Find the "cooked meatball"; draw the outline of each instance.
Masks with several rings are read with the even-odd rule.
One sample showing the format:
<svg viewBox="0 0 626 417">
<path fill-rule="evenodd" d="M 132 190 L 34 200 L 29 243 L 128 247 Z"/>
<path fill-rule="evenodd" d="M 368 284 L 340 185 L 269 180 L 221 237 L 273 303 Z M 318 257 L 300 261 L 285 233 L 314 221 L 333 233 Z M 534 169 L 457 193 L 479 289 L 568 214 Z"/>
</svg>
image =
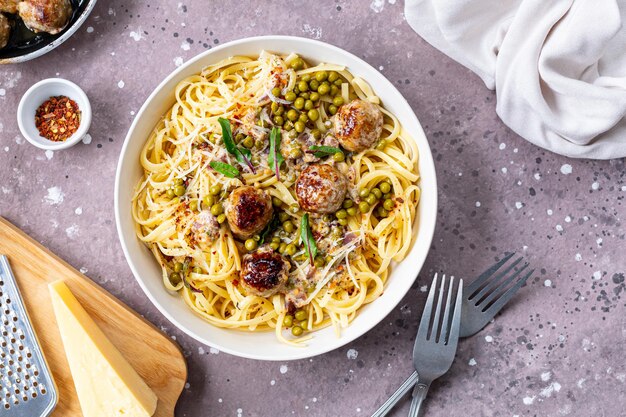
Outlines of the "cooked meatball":
<svg viewBox="0 0 626 417">
<path fill-rule="evenodd" d="M 315 164 L 308 167 L 300 173 L 295 185 L 295 191 L 300 206 L 304 211 L 319 213 L 333 213 L 339 209 L 345 197 L 347 189 L 347 181 L 344 175 L 331 165 L 321 164 Z"/>
<path fill-rule="evenodd" d="M 35 32 L 46 32 L 52 34 L 56 34 L 60 32 L 65 28 L 69 21 L 72 13 L 72 7 L 69 0 L 27 0 L 19 2 L 18 7 L 19 15 L 29 29 Z"/>
<path fill-rule="evenodd" d="M 241 239 L 246 239 L 262 231 L 272 218 L 273 213 L 273 209 L 270 196 L 266 192 L 257 189 L 251 186 L 243 186 L 234 190 L 229 197 L 225 207 L 225 211 L 229 225 L 234 235 Z"/>
<path fill-rule="evenodd" d="M 7 45 L 10 35 L 11 28 L 8 19 L 4 15 L 0 13 L 0 49 L 5 47 Z"/>
<path fill-rule="evenodd" d="M 263 297 L 268 297 L 281 290 L 288 278 L 288 272 L 291 265 L 281 255 L 275 252 L 270 248 L 266 246 L 244 256 L 242 262 L 242 269 L 240 273 L 240 278 L 243 286 L 249 293 Z"/>
<path fill-rule="evenodd" d="M 4 12 L 8 13 L 13 14 L 17 13 L 18 9 L 18 4 L 21 0 L 0 0 L 0 12 Z"/>
<path fill-rule="evenodd" d="M 360 152 L 369 148 L 378 140 L 382 133 L 383 119 L 383 114 L 377 106 L 367 101 L 356 99 L 349 103 L 341 106 L 338 111 L 335 117 L 335 133 L 336 137 L 344 148 L 353 152 Z"/>
</svg>

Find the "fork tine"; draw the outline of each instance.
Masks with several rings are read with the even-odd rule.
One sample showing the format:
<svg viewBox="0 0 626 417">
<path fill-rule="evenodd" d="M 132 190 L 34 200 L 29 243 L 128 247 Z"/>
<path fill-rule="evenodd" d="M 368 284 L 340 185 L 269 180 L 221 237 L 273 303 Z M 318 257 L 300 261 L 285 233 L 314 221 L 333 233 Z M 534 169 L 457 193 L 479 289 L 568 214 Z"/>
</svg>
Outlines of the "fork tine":
<svg viewBox="0 0 626 417">
<path fill-rule="evenodd" d="M 427 299 L 422 315 L 417 335 L 416 337 L 425 340 L 427 340 L 429 326 L 432 312 L 432 308 L 434 300 L 438 277 L 437 273 L 435 273 Z"/>
<path fill-rule="evenodd" d="M 484 312 L 485 315 L 494 316 L 515 294 L 524 284 L 534 272 L 536 270 L 532 269 L 512 287 L 503 294 Z"/>
<path fill-rule="evenodd" d="M 521 257 L 508 266 L 494 278 L 489 280 L 485 286 L 474 296 L 472 297 L 472 301 L 476 303 L 473 304 L 478 305 L 481 301 L 481 299 L 499 285 L 499 281 L 504 277 L 521 262 L 523 258 Z"/>
<path fill-rule="evenodd" d="M 437 341 L 437 337 L 439 329 L 439 321 L 441 313 L 442 302 L 443 294 L 445 287 L 445 273 L 442 277 L 441 283 L 439 287 L 439 292 L 438 299 L 435 312 L 435 316 L 433 320 L 433 324 L 429 339 L 430 340 Z"/>
<path fill-rule="evenodd" d="M 458 343 L 460 329 L 462 310 L 463 290 L 463 280 L 461 279 L 459 283 L 452 321 L 450 331 L 450 335 L 448 341 L 446 345 L 454 348 L 455 350 Z"/>
<path fill-rule="evenodd" d="M 467 287 L 465 292 L 468 297 L 468 299 L 472 299 L 474 294 L 487 279 L 491 276 L 503 265 L 516 254 L 513 252 L 504 256 L 504 258 L 497 263 L 486 270 L 477 278 L 471 283 Z"/>
<path fill-rule="evenodd" d="M 447 343 L 447 339 L 449 330 L 449 324 L 450 326 L 449 320 L 450 312 L 452 304 L 452 296 L 454 281 L 454 277 L 450 277 L 450 280 L 445 309 L 442 324 L 441 336 L 439 338 L 437 342 Z M 443 284 L 442 287 L 443 290 Z"/>
<path fill-rule="evenodd" d="M 489 295 L 482 300 L 480 300 L 476 306 L 480 308 L 482 306 L 486 307 L 496 298 L 501 291 L 502 291 L 528 267 L 529 263 L 527 261 L 521 268 L 516 271 L 509 277 L 505 278 L 502 282 L 498 283 L 497 287 L 493 289 Z"/>
</svg>

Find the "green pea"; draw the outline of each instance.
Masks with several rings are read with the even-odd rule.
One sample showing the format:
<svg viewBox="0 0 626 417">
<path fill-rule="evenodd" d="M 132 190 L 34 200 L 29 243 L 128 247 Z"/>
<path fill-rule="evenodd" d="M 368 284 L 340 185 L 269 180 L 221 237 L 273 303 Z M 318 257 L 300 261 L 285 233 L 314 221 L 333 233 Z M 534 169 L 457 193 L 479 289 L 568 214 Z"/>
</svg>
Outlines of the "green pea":
<svg viewBox="0 0 626 417">
<path fill-rule="evenodd" d="M 289 219 L 282 224 L 283 228 L 286 232 L 291 233 L 293 232 L 295 227 L 294 226 L 293 221 L 292 223 Z"/>
<path fill-rule="evenodd" d="M 271 241 L 274 243 L 276 243 L 280 244 L 281 242 L 281 241 L 280 237 L 276 236 L 272 237 Z"/>
<path fill-rule="evenodd" d="M 381 151 L 385 149 L 387 145 L 387 141 L 384 139 L 382 139 L 377 143 L 376 148 L 377 150 L 381 150 Z"/>
<path fill-rule="evenodd" d="M 388 212 L 385 208 L 381 206 L 382 207 L 378 207 L 377 212 L 378 216 L 382 218 L 386 217 L 388 216 Z"/>
<path fill-rule="evenodd" d="M 193 200 L 189 202 L 189 207 L 191 211 L 197 211 L 198 206 L 198 202 L 197 200 Z"/>
<path fill-rule="evenodd" d="M 279 215 L 279 219 L 282 223 L 283 222 L 289 219 L 291 217 L 285 212 L 280 212 Z M 275 237 L 274 239 L 276 239 Z"/>
<path fill-rule="evenodd" d="M 277 243 L 272 242 L 272 243 L 269 244 L 270 248 L 274 250 L 278 250 L 279 249 L 279 245 L 281 244 Z"/>
<path fill-rule="evenodd" d="M 287 118 L 291 121 L 293 121 L 297 120 L 298 116 L 298 112 L 296 110 L 292 109 L 287 112 Z"/>
<path fill-rule="evenodd" d="M 214 196 L 212 195 L 205 195 L 203 199 L 203 206 L 210 207 L 214 204 Z"/>
<path fill-rule="evenodd" d="M 199 274 L 203 272 L 201 268 L 197 266 L 193 268 L 193 272 L 197 274 Z"/>
<path fill-rule="evenodd" d="M 286 327 L 291 327 L 293 323 L 293 316 L 289 315 L 286 315 L 283 320 L 283 326 Z"/>
<path fill-rule="evenodd" d="M 352 207 L 354 203 L 352 200 L 348 199 L 347 199 L 343 201 L 342 206 L 342 207 L 347 209 L 348 208 Z"/>
<path fill-rule="evenodd" d="M 301 113 L 299 116 L 298 120 L 304 123 L 308 122 L 308 117 L 305 113 Z"/>
<path fill-rule="evenodd" d="M 271 105 L 271 111 L 275 113 L 278 109 L 281 106 L 277 103 L 275 102 L 272 102 Z"/>
<path fill-rule="evenodd" d="M 288 244 L 285 251 L 287 255 L 292 256 L 296 253 L 297 249 L 297 247 L 293 244 Z"/>
<path fill-rule="evenodd" d="M 321 95 L 317 92 L 314 92 L 310 94 L 310 100 L 314 102 L 317 102 L 319 100 L 320 96 Z"/>
<path fill-rule="evenodd" d="M 290 206 L 289 210 L 293 213 L 298 213 L 299 209 L 299 205 L 298 204 L 294 204 Z"/>
<path fill-rule="evenodd" d="M 336 227 L 338 226 L 333 226 L 331 230 L 331 236 L 336 239 L 340 237 L 343 233 L 341 229 L 342 228 Z"/>
<path fill-rule="evenodd" d="M 260 149 L 262 149 L 265 145 L 264 141 L 261 139 L 257 139 L 255 142 L 255 148 Z"/>
<path fill-rule="evenodd" d="M 314 122 L 318 120 L 319 116 L 319 114 L 318 110 L 314 109 L 310 109 L 307 114 L 309 119 Z"/>
<path fill-rule="evenodd" d="M 340 94 L 340 90 L 336 85 L 332 85 L 330 91 L 330 95 L 335 96 L 339 95 Z"/>
<path fill-rule="evenodd" d="M 347 217 L 347 211 L 343 209 L 339 209 L 335 214 L 335 216 L 339 219 L 343 219 Z"/>
<path fill-rule="evenodd" d="M 276 116 L 282 116 L 284 114 L 284 110 L 285 110 L 283 106 L 279 106 L 276 112 L 275 113 Z"/>
<path fill-rule="evenodd" d="M 278 87 L 276 87 L 271 90 L 272 95 L 279 97 L 281 94 L 281 89 Z"/>
<path fill-rule="evenodd" d="M 315 74 L 315 79 L 320 82 L 321 82 L 325 81 L 328 77 L 328 73 L 325 71 L 320 71 Z"/>
<path fill-rule="evenodd" d="M 303 329 L 299 326 L 293 326 L 291 329 L 292 334 L 297 337 L 302 335 L 303 333 Z"/>
<path fill-rule="evenodd" d="M 325 214 L 324 216 L 323 214 L 323 218 L 322 216 L 324 222 L 329 222 L 333 220 L 332 216 L 329 214 Z"/>
<path fill-rule="evenodd" d="M 338 107 L 345 103 L 342 96 L 337 96 L 333 98 L 333 104 Z"/>
<path fill-rule="evenodd" d="M 283 128 L 288 131 L 292 130 L 293 128 L 293 122 L 289 120 L 288 120 L 283 124 Z"/>
<path fill-rule="evenodd" d="M 167 197 L 171 199 L 175 197 L 175 191 L 172 189 L 168 189 L 166 192 Z"/>
<path fill-rule="evenodd" d="M 357 208 L 355 207 L 351 207 L 346 210 L 349 216 L 352 216 L 356 215 L 357 211 Z"/>
<path fill-rule="evenodd" d="M 309 82 L 311 79 L 311 75 L 309 74 L 304 74 L 301 78 L 302 81 Z"/>
<path fill-rule="evenodd" d="M 300 81 L 298 84 L 298 88 L 301 92 L 305 92 L 308 91 L 309 87 L 307 82 L 303 81 Z"/>
<path fill-rule="evenodd" d="M 176 196 L 182 196 L 185 194 L 186 190 L 186 188 L 182 185 L 178 185 L 174 188 L 174 192 Z"/>
<path fill-rule="evenodd" d="M 273 206 L 278 207 L 282 204 L 282 202 L 279 198 L 275 197 L 272 197 L 272 202 Z"/>
<path fill-rule="evenodd" d="M 254 145 L 254 140 L 252 137 L 248 136 L 244 139 L 243 143 L 244 147 L 248 148 L 249 149 L 253 147 Z"/>
<path fill-rule="evenodd" d="M 297 86 L 293 89 L 293 91 L 297 96 L 300 92 L 300 91 Z"/>
<path fill-rule="evenodd" d="M 359 209 L 362 213 L 366 213 L 370 210 L 370 206 L 368 202 L 364 201 L 361 201 L 359 204 Z"/>
<path fill-rule="evenodd" d="M 359 197 L 364 198 L 366 198 L 370 193 L 369 189 L 365 188 L 359 190 Z"/>
<path fill-rule="evenodd" d="M 345 219 L 338 219 L 338 223 L 343 226 L 347 225 L 348 224 L 348 220 L 344 218 Z"/>
<path fill-rule="evenodd" d="M 296 94 L 292 91 L 290 91 L 286 93 L 284 97 L 285 99 L 286 100 L 292 102 L 295 100 L 296 100 Z"/>
<path fill-rule="evenodd" d="M 293 59 L 290 63 L 291 68 L 297 71 L 302 69 L 304 66 L 304 62 L 300 57 L 296 57 L 298 58 Z"/>
<path fill-rule="evenodd" d="M 379 188 L 383 194 L 385 194 L 389 193 L 391 189 L 391 185 L 385 182 L 383 182 L 379 184 Z"/>
<path fill-rule="evenodd" d="M 292 159 L 296 159 L 302 156 L 302 152 L 300 148 L 294 148 L 289 151 L 289 155 Z"/>
<path fill-rule="evenodd" d="M 328 75 L 328 81 L 332 83 L 333 82 L 340 78 L 339 77 L 338 73 L 334 71 L 331 71 Z"/>
<path fill-rule="evenodd" d="M 214 196 L 218 194 L 222 191 L 222 186 L 218 184 L 214 184 L 216 185 L 212 185 L 209 190 L 210 194 Z"/>
<path fill-rule="evenodd" d="M 314 108 L 312 107 L 314 106 L 313 101 L 309 99 L 305 101 L 304 109 L 308 111 L 309 111 Z"/>
<path fill-rule="evenodd" d="M 308 100 L 310 98 L 310 94 L 306 92 L 300 94 L 300 97 L 306 100 Z"/>
<path fill-rule="evenodd" d="M 242 133 L 238 133 L 235 137 L 235 141 L 238 142 L 239 142 L 245 138 L 245 135 Z"/>
<path fill-rule="evenodd" d="M 183 185 L 184 181 L 182 178 L 176 178 L 175 183 L 175 185 Z"/>
<path fill-rule="evenodd" d="M 214 216 L 218 216 L 223 213 L 223 208 L 222 204 L 219 203 L 215 203 L 211 208 L 211 214 L 213 214 Z"/>
<path fill-rule="evenodd" d="M 245 242 L 245 246 L 246 250 L 251 251 L 255 250 L 256 249 L 258 245 L 256 240 L 252 239 L 247 239 Z"/>
<path fill-rule="evenodd" d="M 395 205 L 394 201 L 391 199 L 386 199 L 385 201 L 384 199 L 383 206 L 384 208 L 389 211 L 393 209 Z"/>
<path fill-rule="evenodd" d="M 183 264 L 180 262 L 176 262 L 174 266 L 174 271 L 177 272 L 181 272 L 183 268 Z"/>
<path fill-rule="evenodd" d="M 317 92 L 321 95 L 327 95 L 330 91 L 331 88 L 329 84 L 325 83 L 322 83 L 318 88 Z"/>
<path fill-rule="evenodd" d="M 282 254 L 286 253 L 287 243 L 283 242 L 281 244 L 280 242 L 279 251 Z"/>
<path fill-rule="evenodd" d="M 250 159 L 253 165 L 258 165 L 260 162 L 260 157 L 257 155 L 253 155 Z"/>
<path fill-rule="evenodd" d="M 318 81 L 315 79 L 314 79 L 309 82 L 309 86 L 311 90 L 316 91 L 320 85 L 319 81 Z"/>
<path fill-rule="evenodd" d="M 225 223 L 224 222 L 226 219 L 226 215 L 224 214 L 219 214 L 221 215 L 217 216 L 217 220 L 219 224 Z"/>
<path fill-rule="evenodd" d="M 345 156 L 343 152 L 337 152 L 333 154 L 333 157 L 334 161 L 338 162 L 342 162 L 345 160 Z"/>
<path fill-rule="evenodd" d="M 295 130 L 299 133 L 303 132 L 305 130 L 305 126 L 304 122 L 300 121 L 296 121 L 294 125 Z"/>
<path fill-rule="evenodd" d="M 325 263 L 324 259 L 318 256 L 319 257 L 316 257 L 314 261 L 314 265 L 318 268 L 324 267 Z"/>
<path fill-rule="evenodd" d="M 308 314 L 303 310 L 297 310 L 294 315 L 296 320 L 301 321 L 306 320 L 308 316 Z"/>
<path fill-rule="evenodd" d="M 330 105 L 328 109 L 330 114 L 333 115 L 335 115 L 336 114 L 338 109 L 337 108 L 335 105 Z"/>
<path fill-rule="evenodd" d="M 321 137 L 321 131 L 318 129 L 313 129 L 311 132 L 312 136 L 317 140 L 319 140 Z"/>
<path fill-rule="evenodd" d="M 333 83 L 335 86 L 340 87 L 341 87 L 341 86 L 343 82 L 343 80 L 339 79 L 334 82 Z"/>
<path fill-rule="evenodd" d="M 282 116 L 278 116 L 278 115 L 273 118 L 274 125 L 282 126 L 284 124 L 284 120 Z"/>
<path fill-rule="evenodd" d="M 305 103 L 305 100 L 301 97 L 300 97 L 296 99 L 294 103 L 294 107 L 299 110 L 300 110 L 304 107 Z"/>
<path fill-rule="evenodd" d="M 377 201 L 377 199 L 375 195 L 373 194 L 369 194 L 365 199 L 366 202 L 371 206 L 375 205 Z"/>
<path fill-rule="evenodd" d="M 378 188 L 373 188 L 370 192 L 374 194 L 378 200 L 379 199 L 382 197 L 382 193 L 380 189 Z"/>
<path fill-rule="evenodd" d="M 179 273 L 174 272 L 170 274 L 169 278 L 170 282 L 172 285 L 176 285 L 181 282 L 181 278 Z"/>
</svg>

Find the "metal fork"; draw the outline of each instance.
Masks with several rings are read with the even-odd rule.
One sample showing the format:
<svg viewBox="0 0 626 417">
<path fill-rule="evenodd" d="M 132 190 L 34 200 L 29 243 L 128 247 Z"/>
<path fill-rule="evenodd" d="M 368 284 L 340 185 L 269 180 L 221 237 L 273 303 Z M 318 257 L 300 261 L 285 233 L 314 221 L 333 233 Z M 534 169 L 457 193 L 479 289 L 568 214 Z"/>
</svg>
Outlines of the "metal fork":
<svg viewBox="0 0 626 417">
<path fill-rule="evenodd" d="M 450 279 L 443 319 L 440 324 L 440 316 L 442 308 L 442 302 L 446 284 L 445 274 L 442 278 L 433 319 L 433 306 L 437 285 L 437 275 L 435 274 L 429 293 L 416 338 L 413 353 L 413 364 L 420 379 L 415 386 L 412 394 L 413 398 L 409 412 L 409 417 L 417 417 L 421 406 L 433 381 L 446 373 L 450 368 L 456 353 L 459 336 L 461 320 L 461 307 L 463 291 L 463 281 L 460 280 L 454 301 L 453 296 L 454 277 Z"/>
<path fill-rule="evenodd" d="M 482 329 L 514 295 L 524 284 L 533 273 L 534 269 L 528 272 L 514 284 L 510 286 L 528 266 L 527 262 L 519 269 L 513 272 L 511 276 L 506 275 L 522 262 L 522 256 L 497 273 L 516 253 L 508 253 L 501 260 L 490 267 L 464 289 L 464 296 L 462 304 L 462 313 L 460 337 L 470 337 Z M 371 417 L 384 417 L 397 403 L 418 382 L 418 372 L 413 372 L 385 403 L 374 413 Z M 499 294 L 500 298 L 494 298 Z M 488 297 L 484 296 L 489 293 Z"/>
</svg>

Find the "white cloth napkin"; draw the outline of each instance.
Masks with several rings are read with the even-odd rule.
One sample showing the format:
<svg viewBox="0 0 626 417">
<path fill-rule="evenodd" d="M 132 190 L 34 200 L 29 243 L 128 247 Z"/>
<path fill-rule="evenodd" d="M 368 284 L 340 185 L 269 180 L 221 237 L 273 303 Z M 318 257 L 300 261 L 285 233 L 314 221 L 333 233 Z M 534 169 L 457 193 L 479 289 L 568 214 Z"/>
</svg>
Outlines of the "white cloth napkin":
<svg viewBox="0 0 626 417">
<path fill-rule="evenodd" d="M 533 143 L 554 152 L 572 157 L 602 159 L 626 157 L 626 29 L 621 24 L 626 21 L 626 0 L 405 0 L 405 16 L 412 28 L 429 43 L 480 76 L 488 88 L 496 90 L 498 115 L 516 133 Z"/>
</svg>

